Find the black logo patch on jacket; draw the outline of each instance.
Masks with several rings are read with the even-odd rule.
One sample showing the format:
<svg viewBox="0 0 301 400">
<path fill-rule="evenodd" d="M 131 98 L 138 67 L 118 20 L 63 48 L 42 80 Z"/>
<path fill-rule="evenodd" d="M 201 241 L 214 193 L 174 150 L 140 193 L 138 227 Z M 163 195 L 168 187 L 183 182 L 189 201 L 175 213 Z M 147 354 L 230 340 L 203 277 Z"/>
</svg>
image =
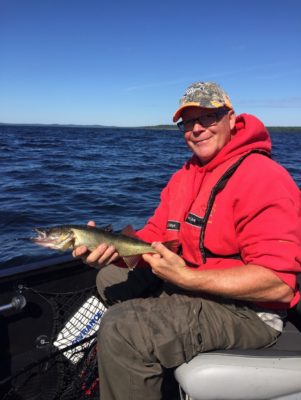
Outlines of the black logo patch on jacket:
<svg viewBox="0 0 301 400">
<path fill-rule="evenodd" d="M 167 230 L 172 230 L 179 231 L 180 229 L 180 222 L 171 220 L 170 219 L 167 223 Z"/>
<path fill-rule="evenodd" d="M 185 221 L 186 222 L 190 224 L 198 227 L 202 227 L 204 223 L 204 219 L 203 218 L 191 213 L 187 216 L 187 217 Z"/>
</svg>

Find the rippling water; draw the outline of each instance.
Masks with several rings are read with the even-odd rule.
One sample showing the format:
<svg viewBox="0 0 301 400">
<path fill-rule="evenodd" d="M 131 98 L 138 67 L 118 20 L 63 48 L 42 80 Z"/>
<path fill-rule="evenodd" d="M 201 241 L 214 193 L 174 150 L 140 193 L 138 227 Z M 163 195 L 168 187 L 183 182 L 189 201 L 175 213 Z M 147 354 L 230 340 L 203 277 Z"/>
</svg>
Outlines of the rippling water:
<svg viewBox="0 0 301 400">
<path fill-rule="evenodd" d="M 94 219 L 98 225 L 112 224 L 114 229 L 118 230 L 130 223 L 136 228 L 141 227 L 152 213 L 159 200 L 160 192 L 173 172 L 179 168 L 190 155 L 179 131 L 112 128 L 89 128 L 10 126 L 0 126 L 0 171 L 1 175 L 0 212 L 1 244 L 0 267 L 25 264 L 52 256 L 55 253 L 26 242 L 16 241 L 17 237 L 32 236 L 32 227 L 68 223 L 85 223 L 90 219 Z M 301 188 L 300 156 L 301 133 L 272 133 L 273 147 L 273 157 L 288 169 Z"/>
</svg>

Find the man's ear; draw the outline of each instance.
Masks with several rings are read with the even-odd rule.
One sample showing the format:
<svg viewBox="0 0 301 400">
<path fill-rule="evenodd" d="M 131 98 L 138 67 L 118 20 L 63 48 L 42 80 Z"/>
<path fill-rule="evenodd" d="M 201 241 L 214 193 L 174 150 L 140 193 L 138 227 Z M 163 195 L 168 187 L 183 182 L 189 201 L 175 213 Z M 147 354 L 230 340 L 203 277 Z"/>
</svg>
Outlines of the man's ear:
<svg viewBox="0 0 301 400">
<path fill-rule="evenodd" d="M 230 127 L 231 131 L 234 131 L 236 119 L 236 115 L 234 111 L 234 110 L 231 109 L 228 114 L 229 118 Z"/>
</svg>

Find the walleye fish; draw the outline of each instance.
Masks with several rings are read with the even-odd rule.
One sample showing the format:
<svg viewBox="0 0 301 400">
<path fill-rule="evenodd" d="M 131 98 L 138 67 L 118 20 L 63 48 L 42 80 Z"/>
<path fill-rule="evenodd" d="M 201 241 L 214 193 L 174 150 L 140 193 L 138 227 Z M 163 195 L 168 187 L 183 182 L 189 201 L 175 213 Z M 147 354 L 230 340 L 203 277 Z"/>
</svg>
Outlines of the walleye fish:
<svg viewBox="0 0 301 400">
<path fill-rule="evenodd" d="M 113 233 L 110 227 L 102 228 L 93 227 L 85 225 L 63 225 L 47 228 L 34 228 L 37 236 L 30 239 L 32 242 L 44 247 L 61 251 L 65 251 L 83 245 L 87 247 L 91 252 L 101 243 L 105 243 L 108 245 L 113 245 L 116 249 L 120 256 L 125 262 L 127 266 L 131 269 L 135 268 L 140 259 L 142 254 L 149 253 L 157 253 L 150 244 L 134 237 L 135 231 L 129 226 L 124 229 L 121 234 Z M 178 245 L 177 241 L 164 242 L 164 245 L 173 251 L 177 250 Z"/>
</svg>

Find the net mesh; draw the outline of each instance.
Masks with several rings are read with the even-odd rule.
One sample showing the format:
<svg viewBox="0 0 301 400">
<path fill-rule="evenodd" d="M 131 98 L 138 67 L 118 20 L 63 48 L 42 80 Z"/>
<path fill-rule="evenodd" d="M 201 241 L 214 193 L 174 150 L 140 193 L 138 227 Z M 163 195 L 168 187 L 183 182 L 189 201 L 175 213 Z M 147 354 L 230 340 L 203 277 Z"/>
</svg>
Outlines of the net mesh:
<svg viewBox="0 0 301 400">
<path fill-rule="evenodd" d="M 103 314 L 106 309 L 97 296 L 97 288 L 93 287 L 74 292 L 60 293 L 38 292 L 30 287 L 25 289 L 49 304 L 52 310 L 53 320 L 52 331 L 50 337 L 40 337 L 39 340 L 44 352 L 44 356 L 38 360 L 30 363 L 10 377 L 8 383 L 9 387 L 2 400 L 84 400 L 88 399 L 95 400 L 99 399 L 96 334 Z"/>
</svg>

